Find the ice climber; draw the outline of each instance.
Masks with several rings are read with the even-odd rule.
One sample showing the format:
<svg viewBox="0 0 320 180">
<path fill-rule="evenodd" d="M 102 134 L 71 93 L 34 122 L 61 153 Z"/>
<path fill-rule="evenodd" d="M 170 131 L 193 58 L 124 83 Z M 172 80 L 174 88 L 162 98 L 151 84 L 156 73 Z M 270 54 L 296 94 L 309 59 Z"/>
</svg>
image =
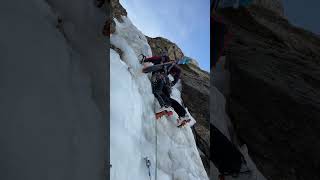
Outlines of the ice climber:
<svg viewBox="0 0 320 180">
<path fill-rule="evenodd" d="M 154 65 L 162 65 L 160 68 L 152 72 L 151 82 L 152 84 L 152 90 L 154 95 L 158 101 L 161 107 L 156 113 L 157 119 L 161 117 L 166 114 L 172 115 L 172 107 L 179 117 L 177 120 L 178 127 L 182 127 L 187 123 L 191 121 L 190 117 L 188 116 L 186 111 L 184 107 L 171 97 L 171 88 L 177 83 L 180 78 L 181 70 L 174 61 L 170 60 L 167 54 L 165 54 L 161 56 L 156 56 L 145 58 L 143 62 L 150 62 Z M 170 82 L 169 75 L 172 75 L 174 80 Z"/>
</svg>

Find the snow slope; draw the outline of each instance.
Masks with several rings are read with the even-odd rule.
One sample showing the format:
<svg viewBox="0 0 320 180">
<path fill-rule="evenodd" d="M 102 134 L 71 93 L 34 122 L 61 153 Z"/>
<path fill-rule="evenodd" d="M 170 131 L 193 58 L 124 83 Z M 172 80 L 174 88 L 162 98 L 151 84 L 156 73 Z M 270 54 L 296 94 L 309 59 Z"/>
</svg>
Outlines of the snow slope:
<svg viewBox="0 0 320 180">
<path fill-rule="evenodd" d="M 142 67 L 139 62 L 138 57 L 141 53 L 151 57 L 151 50 L 144 35 L 134 26 L 128 18 L 123 17 L 124 22 L 120 23 L 115 18 L 116 24 L 116 31 L 111 37 L 111 44 L 122 50 L 121 56 L 114 50 L 110 48 L 110 74 L 111 118 L 110 160 L 112 165 L 110 178 L 113 180 L 124 180 L 135 179 L 139 180 L 148 179 L 148 170 L 145 164 L 144 157 L 148 157 L 151 161 L 151 179 L 168 180 L 207 180 L 208 178 L 199 155 L 191 129 L 187 127 L 180 129 L 175 126 L 176 114 L 171 118 L 164 117 L 157 121 L 155 120 L 154 111 L 159 106 L 152 93 L 149 76 L 141 72 Z M 173 90 L 173 97 L 181 102 L 180 91 L 181 85 L 179 82 Z"/>
<path fill-rule="evenodd" d="M 40 179 L 53 180 L 77 180 L 104 179 L 104 167 L 105 141 L 104 137 L 105 127 L 103 116 L 105 89 L 100 85 L 105 84 L 105 73 L 103 65 L 106 61 L 105 46 L 106 39 L 99 38 L 105 17 L 103 12 L 95 7 L 93 2 L 85 0 L 17 0 L 3 0 L 0 7 L 0 20 L 3 25 L 0 29 L 0 145 L 0 180 L 36 180 Z M 60 28 L 56 28 L 58 15 L 62 17 L 64 23 Z"/>
</svg>

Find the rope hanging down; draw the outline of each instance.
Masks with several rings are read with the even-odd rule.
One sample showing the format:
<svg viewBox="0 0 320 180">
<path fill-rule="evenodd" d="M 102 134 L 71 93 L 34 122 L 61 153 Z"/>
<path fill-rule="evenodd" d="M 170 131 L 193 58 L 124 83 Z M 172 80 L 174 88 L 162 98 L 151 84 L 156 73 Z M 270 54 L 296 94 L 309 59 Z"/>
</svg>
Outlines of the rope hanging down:
<svg viewBox="0 0 320 180">
<path fill-rule="evenodd" d="M 157 180 L 157 164 L 158 166 L 157 159 L 157 136 L 158 132 L 157 127 L 157 121 L 155 121 L 155 157 L 156 155 L 155 160 L 155 180 Z"/>
</svg>

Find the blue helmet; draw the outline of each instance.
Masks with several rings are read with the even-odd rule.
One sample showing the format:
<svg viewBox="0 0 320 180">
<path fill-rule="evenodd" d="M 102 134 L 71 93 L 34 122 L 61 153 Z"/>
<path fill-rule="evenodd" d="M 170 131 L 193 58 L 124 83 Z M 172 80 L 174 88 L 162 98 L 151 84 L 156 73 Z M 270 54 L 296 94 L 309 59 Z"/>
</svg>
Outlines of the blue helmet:
<svg viewBox="0 0 320 180">
<path fill-rule="evenodd" d="M 193 60 L 191 58 L 185 56 L 177 62 L 179 63 L 177 64 L 188 64 Z"/>
</svg>

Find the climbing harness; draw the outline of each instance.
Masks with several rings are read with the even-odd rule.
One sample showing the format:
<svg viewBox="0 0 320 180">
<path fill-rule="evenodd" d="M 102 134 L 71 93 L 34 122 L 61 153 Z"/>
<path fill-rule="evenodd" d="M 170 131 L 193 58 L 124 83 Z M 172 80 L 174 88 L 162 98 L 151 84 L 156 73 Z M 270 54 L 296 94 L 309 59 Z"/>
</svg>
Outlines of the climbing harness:
<svg viewBox="0 0 320 180">
<path fill-rule="evenodd" d="M 148 169 L 148 173 L 150 180 L 151 180 L 151 171 L 150 173 L 151 161 L 147 158 L 149 157 L 145 157 L 144 159 L 146 163 L 146 165 Z"/>
</svg>

